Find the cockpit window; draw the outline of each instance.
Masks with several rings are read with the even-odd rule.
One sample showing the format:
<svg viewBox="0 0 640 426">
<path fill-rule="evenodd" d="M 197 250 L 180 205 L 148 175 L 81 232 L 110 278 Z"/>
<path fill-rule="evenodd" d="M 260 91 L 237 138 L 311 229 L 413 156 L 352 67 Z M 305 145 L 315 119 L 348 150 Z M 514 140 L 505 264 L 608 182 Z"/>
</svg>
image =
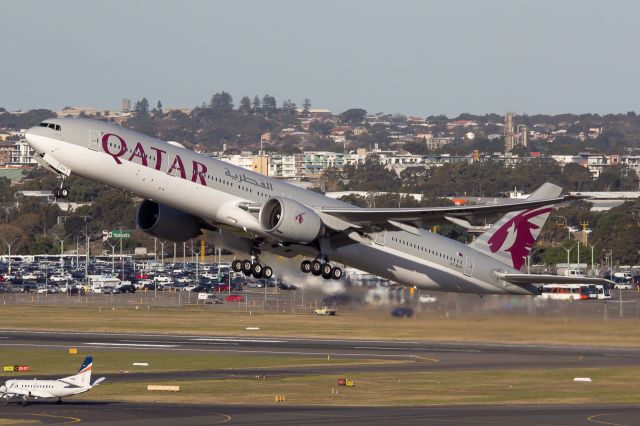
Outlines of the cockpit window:
<svg viewBox="0 0 640 426">
<path fill-rule="evenodd" d="M 39 126 L 52 129 L 56 131 L 60 131 L 61 130 L 61 126 L 53 123 L 41 122 Z"/>
</svg>

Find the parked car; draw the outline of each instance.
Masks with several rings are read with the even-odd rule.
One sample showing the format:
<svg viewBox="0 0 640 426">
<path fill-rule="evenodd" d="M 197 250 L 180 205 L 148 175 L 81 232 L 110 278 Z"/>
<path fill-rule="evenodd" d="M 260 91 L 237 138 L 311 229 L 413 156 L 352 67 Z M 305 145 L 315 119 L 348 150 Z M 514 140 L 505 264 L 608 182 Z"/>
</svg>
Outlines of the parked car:
<svg viewBox="0 0 640 426">
<path fill-rule="evenodd" d="M 331 315 L 336 315 L 337 310 L 327 307 L 321 307 L 314 310 L 314 315 L 326 315 L 324 316 Z"/>
<path fill-rule="evenodd" d="M 245 300 L 244 296 L 235 294 L 231 294 L 233 295 L 227 295 L 225 299 L 227 303 L 228 302 L 242 302 Z"/>
<path fill-rule="evenodd" d="M 419 297 L 419 302 L 422 303 L 434 303 L 437 301 L 437 297 L 429 295 L 424 294 Z"/>
<path fill-rule="evenodd" d="M 116 290 L 117 293 L 135 293 L 136 291 L 136 287 L 132 284 L 122 284 L 124 285 L 120 285 Z"/>
<path fill-rule="evenodd" d="M 398 318 L 402 318 L 403 317 L 408 318 L 412 316 L 413 314 L 413 310 L 409 307 L 396 307 L 391 313 L 391 315 Z"/>
</svg>

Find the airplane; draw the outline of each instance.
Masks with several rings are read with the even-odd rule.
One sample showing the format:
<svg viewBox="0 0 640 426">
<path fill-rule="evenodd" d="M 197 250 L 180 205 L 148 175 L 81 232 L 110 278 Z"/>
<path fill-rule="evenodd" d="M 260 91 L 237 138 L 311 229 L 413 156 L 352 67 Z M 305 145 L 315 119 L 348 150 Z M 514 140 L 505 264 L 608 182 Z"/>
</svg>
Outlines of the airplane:
<svg viewBox="0 0 640 426">
<path fill-rule="evenodd" d="M 523 274 L 521 269 L 554 205 L 574 198 L 560 195 L 563 189 L 547 182 L 526 199 L 494 205 L 414 208 L 360 208 L 258 173 L 191 151 L 178 142 L 166 142 L 111 123 L 83 118 L 51 118 L 27 130 L 24 136 L 34 151 L 36 161 L 59 176 L 60 185 L 54 194 L 61 199 L 69 195 L 64 180 L 73 173 L 144 197 L 137 210 L 136 221 L 140 229 L 163 240 L 184 241 L 194 238 L 209 238 L 215 245 L 247 258 L 233 260 L 232 270 L 257 277 L 271 278 L 274 273 L 272 267 L 261 262 L 260 256 L 267 253 L 288 258 L 307 257 L 300 264 L 301 271 L 328 279 L 341 279 L 344 271 L 336 263 L 353 267 L 416 289 L 464 293 L 538 295 L 543 283 L 603 283 L 602 279 Z M 432 225 L 448 221 L 465 227 L 500 214 L 505 215 L 468 245 L 426 230 Z"/>
<path fill-rule="evenodd" d="M 106 379 L 103 376 L 90 384 L 93 364 L 93 358 L 89 356 L 84 359 L 77 374 L 67 377 L 55 380 L 21 379 L 13 380 L 7 380 L 4 385 L 0 386 L 0 397 L 8 400 L 7 404 L 13 400 L 19 400 L 22 405 L 26 405 L 29 400 L 54 398 L 58 398 L 57 404 L 62 404 L 62 398 L 75 395 L 86 392 L 90 390 Z"/>
</svg>

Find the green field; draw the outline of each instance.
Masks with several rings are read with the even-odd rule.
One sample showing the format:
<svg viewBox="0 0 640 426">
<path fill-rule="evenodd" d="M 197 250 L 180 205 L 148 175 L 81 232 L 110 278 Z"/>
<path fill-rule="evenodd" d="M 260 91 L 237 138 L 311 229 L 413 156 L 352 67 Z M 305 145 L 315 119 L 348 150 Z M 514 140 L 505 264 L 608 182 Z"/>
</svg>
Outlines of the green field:
<svg viewBox="0 0 640 426">
<path fill-rule="evenodd" d="M 603 368 L 599 369 L 546 369 L 487 371 L 401 373 L 394 374 L 366 373 L 341 376 L 354 380 L 355 388 L 337 387 L 337 379 L 342 375 L 317 375 L 260 380 L 252 379 L 228 379 L 158 382 L 152 384 L 181 385 L 180 393 L 151 392 L 146 390 L 147 383 L 106 383 L 78 398 L 94 400 L 98 399 L 126 401 L 205 404 L 272 404 L 276 395 L 282 395 L 286 398 L 284 404 L 301 405 L 410 406 L 467 404 L 569 404 L 640 403 L 640 368 Z M 591 377 L 593 381 L 589 383 L 572 381 L 574 377 Z"/>
<path fill-rule="evenodd" d="M 640 347 L 640 329 L 637 319 L 606 321 L 599 318 L 576 318 L 553 316 L 536 316 L 503 314 L 442 316 L 424 313 L 410 319 L 398 319 L 390 317 L 387 313 L 364 311 L 348 315 L 343 314 L 327 317 L 318 317 L 308 314 L 287 314 L 236 312 L 219 312 L 198 308 L 176 308 L 134 309 L 130 308 L 100 309 L 96 307 L 41 306 L 16 306 L 2 305 L 0 309 L 1 328 L 19 330 L 43 330 L 156 333 L 211 335 L 304 337 L 317 338 L 388 339 L 413 339 L 447 341 L 556 344 L 605 346 Z M 248 326 L 261 328 L 257 331 L 246 331 Z"/>
</svg>

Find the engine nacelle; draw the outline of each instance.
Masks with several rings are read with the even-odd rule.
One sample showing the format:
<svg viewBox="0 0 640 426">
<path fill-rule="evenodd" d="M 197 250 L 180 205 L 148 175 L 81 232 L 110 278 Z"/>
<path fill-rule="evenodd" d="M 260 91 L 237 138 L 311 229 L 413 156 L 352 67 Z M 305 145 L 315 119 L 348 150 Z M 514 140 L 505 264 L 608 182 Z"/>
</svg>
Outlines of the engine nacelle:
<svg viewBox="0 0 640 426">
<path fill-rule="evenodd" d="M 136 218 L 137 226 L 145 232 L 162 239 L 180 242 L 194 238 L 201 234 L 201 227 L 198 218 L 188 213 L 169 207 L 163 205 L 150 200 L 144 200 L 140 205 L 137 212 Z"/>
<path fill-rule="evenodd" d="M 285 197 L 273 197 L 266 202 L 259 211 L 259 219 L 260 225 L 265 232 L 281 239 L 285 241 L 303 243 L 308 243 L 313 241 L 320 235 L 323 230 L 323 224 L 321 218 L 310 208 L 300 203 Z"/>
</svg>

